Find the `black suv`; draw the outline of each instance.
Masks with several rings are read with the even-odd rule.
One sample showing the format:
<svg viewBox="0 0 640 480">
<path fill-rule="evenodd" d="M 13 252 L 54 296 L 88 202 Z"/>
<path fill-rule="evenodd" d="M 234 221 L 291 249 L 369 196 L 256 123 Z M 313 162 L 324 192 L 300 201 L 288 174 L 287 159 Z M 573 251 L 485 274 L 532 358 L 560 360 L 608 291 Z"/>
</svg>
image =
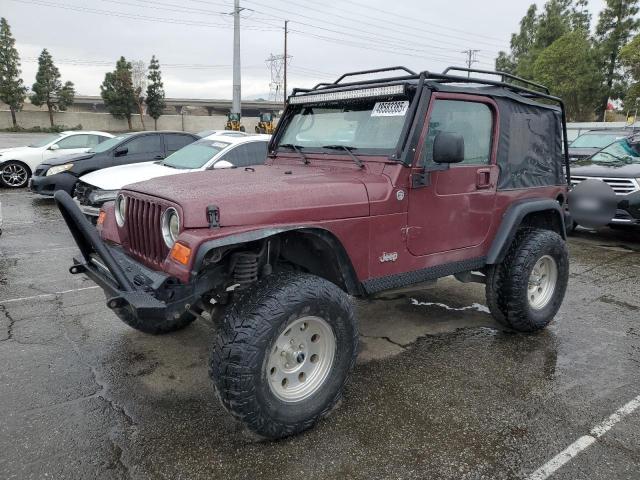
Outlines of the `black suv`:
<svg viewBox="0 0 640 480">
<path fill-rule="evenodd" d="M 616 215 L 612 221 L 611 225 L 640 225 L 640 133 L 632 137 L 619 139 L 586 160 L 581 160 L 574 163 L 571 169 L 571 181 L 574 186 L 585 180 L 595 179 L 603 181 L 612 187 L 619 200 Z"/>
<path fill-rule="evenodd" d="M 86 153 L 64 155 L 39 165 L 29 183 L 29 187 L 32 192 L 48 196 L 52 196 L 56 190 L 63 190 L 72 196 L 79 177 L 93 171 L 109 167 L 163 159 L 170 154 L 199 139 L 198 135 L 182 132 L 162 131 L 160 132 L 144 132 L 124 134 L 107 140 L 99 144 Z"/>
</svg>

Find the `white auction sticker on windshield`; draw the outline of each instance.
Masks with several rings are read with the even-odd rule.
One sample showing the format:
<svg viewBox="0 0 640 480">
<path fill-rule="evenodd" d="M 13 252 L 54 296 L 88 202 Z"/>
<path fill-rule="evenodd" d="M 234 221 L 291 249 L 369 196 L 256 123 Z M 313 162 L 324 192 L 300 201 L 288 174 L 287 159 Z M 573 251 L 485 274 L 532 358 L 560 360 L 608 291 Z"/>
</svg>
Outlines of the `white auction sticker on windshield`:
<svg viewBox="0 0 640 480">
<path fill-rule="evenodd" d="M 394 101 L 390 102 L 377 102 L 374 107 L 371 114 L 372 117 L 391 116 L 405 116 L 408 110 L 409 105 L 409 101 Z"/>
</svg>

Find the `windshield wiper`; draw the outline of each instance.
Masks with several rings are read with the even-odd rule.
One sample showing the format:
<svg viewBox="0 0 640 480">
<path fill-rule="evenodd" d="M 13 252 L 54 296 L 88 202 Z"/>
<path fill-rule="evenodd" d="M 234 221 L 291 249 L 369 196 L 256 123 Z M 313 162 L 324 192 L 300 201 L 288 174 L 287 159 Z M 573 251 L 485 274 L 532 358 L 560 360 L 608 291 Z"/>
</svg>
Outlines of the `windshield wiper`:
<svg viewBox="0 0 640 480">
<path fill-rule="evenodd" d="M 352 150 L 356 150 L 356 147 L 341 145 L 326 145 L 321 148 L 337 150 L 342 150 L 348 153 L 348 154 L 353 160 L 359 168 L 364 168 L 364 163 L 357 157 L 352 153 Z"/>
<path fill-rule="evenodd" d="M 309 164 L 310 162 L 306 156 L 304 154 L 301 149 L 305 147 L 303 147 L 298 145 L 290 144 L 282 144 L 278 146 L 280 147 L 278 148 L 289 148 L 293 150 L 303 159 L 304 163 L 305 164 Z"/>
</svg>

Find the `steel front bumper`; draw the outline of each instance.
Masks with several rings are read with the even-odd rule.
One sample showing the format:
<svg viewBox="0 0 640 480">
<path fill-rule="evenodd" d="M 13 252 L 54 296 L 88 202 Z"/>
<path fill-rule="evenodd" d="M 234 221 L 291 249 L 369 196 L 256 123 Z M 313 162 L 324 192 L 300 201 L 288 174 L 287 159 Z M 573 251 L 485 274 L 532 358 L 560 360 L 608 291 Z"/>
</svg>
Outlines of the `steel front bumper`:
<svg viewBox="0 0 640 480">
<path fill-rule="evenodd" d="M 161 320 L 176 318 L 191 308 L 204 292 L 197 291 L 196 284 L 182 284 L 170 276 L 151 270 L 127 255 L 121 248 L 107 245 L 100 237 L 95 227 L 89 223 L 72 198 L 65 192 L 59 191 L 53 196 L 81 253 L 80 259 L 74 258 L 74 264 L 69 268 L 72 274 L 84 273 L 103 289 L 107 298 L 107 306 L 120 316 L 127 314 L 140 319 Z"/>
</svg>

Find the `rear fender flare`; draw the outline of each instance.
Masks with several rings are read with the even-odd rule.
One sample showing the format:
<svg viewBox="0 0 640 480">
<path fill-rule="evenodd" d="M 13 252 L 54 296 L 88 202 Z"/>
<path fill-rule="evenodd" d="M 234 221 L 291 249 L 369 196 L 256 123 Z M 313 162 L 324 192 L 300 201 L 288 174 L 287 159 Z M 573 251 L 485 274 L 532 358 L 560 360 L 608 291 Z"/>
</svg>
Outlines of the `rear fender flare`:
<svg viewBox="0 0 640 480">
<path fill-rule="evenodd" d="M 559 202 L 551 199 L 527 199 L 515 203 L 509 207 L 503 216 L 502 220 L 488 253 L 486 263 L 489 264 L 496 264 L 501 262 L 509 249 L 518 229 L 527 215 L 538 212 L 550 212 L 557 216 L 561 229 L 560 234 L 566 241 L 565 215 Z"/>
</svg>

